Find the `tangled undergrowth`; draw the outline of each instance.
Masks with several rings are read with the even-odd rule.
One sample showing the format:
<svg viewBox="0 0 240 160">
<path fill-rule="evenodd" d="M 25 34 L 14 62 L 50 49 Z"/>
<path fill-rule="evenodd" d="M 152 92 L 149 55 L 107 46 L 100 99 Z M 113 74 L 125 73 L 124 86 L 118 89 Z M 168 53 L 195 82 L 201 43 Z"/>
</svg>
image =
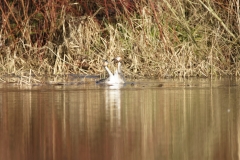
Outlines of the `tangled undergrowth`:
<svg viewBox="0 0 240 160">
<path fill-rule="evenodd" d="M 69 74 L 90 75 L 103 75 L 102 60 L 105 59 L 110 60 L 117 56 L 123 57 L 123 71 L 126 77 L 132 78 L 147 77 L 189 77 L 236 76 L 240 76 L 240 35 L 240 28 L 239 1 L 235 0 L 225 1 L 217 0 L 213 1 L 201 0 L 197 1 L 185 0 L 170 2 L 166 0 L 156 1 L 151 0 L 129 1 L 120 1 L 96 0 L 91 2 L 50 0 L 46 2 L 38 3 L 32 0 L 18 2 L 14 0 L 10 2 L 4 1 L 4 3 L 0 8 L 1 15 L 0 32 L 0 71 L 1 75 L 14 75 L 29 78 L 29 75 L 65 75 Z M 36 77 L 35 82 L 40 80 Z"/>
</svg>

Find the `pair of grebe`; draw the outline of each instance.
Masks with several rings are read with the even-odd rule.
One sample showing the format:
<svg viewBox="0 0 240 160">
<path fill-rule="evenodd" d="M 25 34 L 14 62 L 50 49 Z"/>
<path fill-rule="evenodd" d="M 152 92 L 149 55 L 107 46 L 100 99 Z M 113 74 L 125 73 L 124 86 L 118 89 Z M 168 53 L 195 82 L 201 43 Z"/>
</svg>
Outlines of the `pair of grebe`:
<svg viewBox="0 0 240 160">
<path fill-rule="evenodd" d="M 115 61 L 113 62 L 117 63 L 117 67 L 114 73 L 111 72 L 108 67 L 107 68 L 108 63 L 105 59 L 103 65 L 103 66 L 108 73 L 109 75 L 109 77 L 105 79 L 100 80 L 96 83 L 101 83 L 113 85 L 114 84 L 121 84 L 125 83 L 125 80 L 121 70 L 121 62 L 122 58 L 118 56 L 118 57 L 115 58 L 111 61 Z"/>
</svg>

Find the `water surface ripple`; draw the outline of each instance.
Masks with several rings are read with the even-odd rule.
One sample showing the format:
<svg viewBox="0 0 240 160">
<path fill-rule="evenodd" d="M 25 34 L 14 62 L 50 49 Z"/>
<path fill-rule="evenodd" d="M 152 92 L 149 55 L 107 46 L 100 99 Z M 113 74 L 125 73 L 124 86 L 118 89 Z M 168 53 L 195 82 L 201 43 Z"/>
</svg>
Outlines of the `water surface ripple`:
<svg viewBox="0 0 240 160">
<path fill-rule="evenodd" d="M 137 160 L 195 160 L 200 159 L 217 160 L 232 160 L 239 159 L 240 147 L 239 148 L 240 140 L 240 119 L 239 115 L 240 99 L 239 79 L 218 79 L 214 80 L 204 79 L 170 79 L 166 80 L 141 80 L 130 82 L 123 86 L 103 86 L 94 83 L 75 85 L 18 86 L 11 84 L 0 84 L 0 160 L 24 160 L 28 159 L 37 160 Z"/>
</svg>

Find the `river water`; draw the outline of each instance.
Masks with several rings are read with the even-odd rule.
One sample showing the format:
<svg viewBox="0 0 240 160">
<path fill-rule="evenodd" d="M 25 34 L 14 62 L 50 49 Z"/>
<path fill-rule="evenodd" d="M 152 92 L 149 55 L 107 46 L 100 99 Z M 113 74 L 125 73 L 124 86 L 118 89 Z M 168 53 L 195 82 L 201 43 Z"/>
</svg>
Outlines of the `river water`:
<svg viewBox="0 0 240 160">
<path fill-rule="evenodd" d="M 123 86 L 107 86 L 97 85 L 93 82 L 85 84 L 28 86 L 11 84 L 0 84 L 0 160 L 7 160 L 119 160 L 196 160 L 201 159 L 216 160 L 235 160 L 240 158 L 240 88 L 238 79 L 171 79 L 149 80 L 136 80 Z"/>
</svg>

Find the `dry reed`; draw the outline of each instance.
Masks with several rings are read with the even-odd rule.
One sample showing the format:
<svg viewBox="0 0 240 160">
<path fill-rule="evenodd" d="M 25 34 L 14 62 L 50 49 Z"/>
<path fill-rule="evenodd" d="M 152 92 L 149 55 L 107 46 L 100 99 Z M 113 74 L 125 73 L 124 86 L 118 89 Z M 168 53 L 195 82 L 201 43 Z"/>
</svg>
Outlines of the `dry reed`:
<svg viewBox="0 0 240 160">
<path fill-rule="evenodd" d="M 199 0 L 201 1 L 182 0 L 171 2 L 166 0 L 158 1 L 149 0 L 133 1 L 122 1 L 120 0 L 115 3 L 108 1 L 97 0 L 92 2 L 73 3 L 67 0 L 61 1 L 53 0 L 39 4 L 31 0 L 27 0 L 20 3 L 4 1 L 4 3 L 0 8 L 2 18 L 0 34 L 1 41 L 0 72 L 2 75 L 9 74 L 17 75 L 23 77 L 18 83 L 38 83 L 39 80 L 23 76 L 23 73 L 34 72 L 35 75 L 53 75 L 79 74 L 90 75 L 92 74 L 103 75 L 104 71 L 102 68 L 102 59 L 106 59 L 110 60 L 118 55 L 123 56 L 123 70 L 126 76 L 131 78 L 146 77 L 189 77 L 193 76 L 206 77 L 231 75 L 239 76 L 239 59 L 240 43 L 239 36 L 240 30 L 239 1 L 235 0 L 231 0 L 227 2 L 219 0 L 215 1 Z"/>
</svg>

